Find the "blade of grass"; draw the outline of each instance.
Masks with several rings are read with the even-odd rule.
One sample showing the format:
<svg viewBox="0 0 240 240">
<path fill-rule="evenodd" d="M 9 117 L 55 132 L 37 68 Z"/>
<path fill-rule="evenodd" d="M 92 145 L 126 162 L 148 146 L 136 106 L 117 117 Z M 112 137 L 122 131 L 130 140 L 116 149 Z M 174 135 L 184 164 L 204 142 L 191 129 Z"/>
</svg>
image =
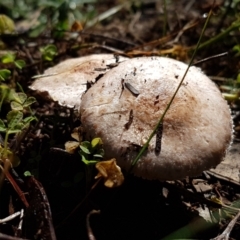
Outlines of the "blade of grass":
<svg viewBox="0 0 240 240">
<path fill-rule="evenodd" d="M 162 115 L 154 129 L 150 135 L 147 141 L 144 145 L 141 150 L 132 163 L 129 171 L 131 172 L 133 168 L 139 160 L 145 151 L 147 149 L 150 142 L 156 133 L 157 129 L 158 129 L 171 105 L 185 78 L 192 64 L 195 57 L 196 53 L 199 48 L 201 41 L 212 14 L 212 9 L 210 9 L 209 13 L 206 20 L 200 36 L 196 46 L 193 53 L 189 64 L 179 84 L 172 97 L 170 101 L 166 107 Z"/>
</svg>

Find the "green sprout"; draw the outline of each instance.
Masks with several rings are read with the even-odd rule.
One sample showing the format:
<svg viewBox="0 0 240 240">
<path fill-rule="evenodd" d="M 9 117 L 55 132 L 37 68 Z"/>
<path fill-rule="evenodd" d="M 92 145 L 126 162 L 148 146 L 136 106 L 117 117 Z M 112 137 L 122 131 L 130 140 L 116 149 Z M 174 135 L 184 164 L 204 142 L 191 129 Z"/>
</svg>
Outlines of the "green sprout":
<svg viewBox="0 0 240 240">
<path fill-rule="evenodd" d="M 14 111 L 15 110 L 21 111 L 28 107 L 35 102 L 36 102 L 36 99 L 33 97 L 26 97 L 28 96 L 24 93 L 20 92 L 21 93 L 14 93 L 13 95 L 14 99 L 11 103 L 11 107 Z"/>
<path fill-rule="evenodd" d="M 95 138 L 90 142 L 88 141 L 84 141 L 80 143 L 80 149 L 79 153 L 81 156 L 82 160 L 86 165 L 93 164 L 94 164 L 98 162 L 102 159 L 104 154 L 103 145 L 101 138 Z"/>
<path fill-rule="evenodd" d="M 74 153 L 77 148 L 80 148 L 79 153 L 81 157 L 82 162 L 85 164 L 86 168 L 85 167 L 86 185 L 86 189 L 89 189 L 91 182 L 93 170 L 93 168 L 95 164 L 102 160 L 104 154 L 103 143 L 101 139 L 102 138 L 93 138 L 91 142 L 87 141 L 81 141 L 81 137 L 77 129 L 74 130 L 76 131 L 72 133 L 72 137 L 77 141 L 69 141 L 65 144 L 65 148 L 68 153 Z M 80 172 L 75 175 L 73 181 L 67 180 L 69 181 L 62 182 L 62 186 L 65 187 L 69 187 L 78 182 L 83 178 L 84 174 L 84 173 L 80 171 Z"/>
<path fill-rule="evenodd" d="M 17 69 L 22 69 L 26 65 L 25 61 L 20 59 L 16 59 L 16 54 L 14 53 L 8 53 L 6 54 L 1 58 L 1 62 L 5 64 L 7 64 L 11 63 L 15 65 L 15 67 L 19 68 Z"/>
<path fill-rule="evenodd" d="M 16 68 L 21 69 L 26 65 L 25 61 L 20 59 L 16 59 L 16 54 L 14 53 L 8 53 L 1 57 L 1 62 L 4 64 L 13 64 L 14 68 L 13 71 L 13 75 L 12 80 L 11 78 L 13 85 L 12 83 L 13 87 L 15 84 L 14 79 L 15 81 L 15 75 L 14 73 Z M 0 80 L 4 81 L 5 80 L 11 75 L 11 71 L 7 69 L 2 69 L 0 73 Z"/>
<path fill-rule="evenodd" d="M 9 158 L 10 160 L 13 159 L 8 156 L 12 154 L 13 154 L 8 148 L 8 143 L 9 135 L 12 134 L 16 134 L 21 132 L 27 127 L 28 127 L 31 121 L 35 120 L 35 118 L 31 116 L 32 117 L 29 117 L 23 118 L 23 113 L 19 111 L 13 110 L 12 110 L 7 114 L 6 119 L 6 124 L 1 118 L 0 121 L 0 132 L 5 133 L 5 136 L 3 148 L 1 146 L 1 150 L 0 153 L 1 159 L 4 159 Z"/>
<path fill-rule="evenodd" d="M 25 93 L 19 92 L 21 93 L 12 92 L 11 96 L 11 110 L 7 113 L 6 118 L 6 120 L 4 120 L 0 119 L 0 131 L 1 133 L 5 133 L 5 136 L 3 146 L 0 146 L 0 158 L 1 160 L 8 159 L 10 160 L 14 167 L 15 166 L 20 162 L 17 160 L 16 162 L 17 157 L 15 155 L 8 147 L 9 135 L 14 134 L 20 134 L 25 129 L 29 127 L 30 123 L 37 119 L 31 114 L 30 116 L 24 117 L 24 112 L 27 108 L 31 113 L 30 105 L 36 101 L 34 97 L 27 97 Z M 9 95 L 11 89 L 7 88 L 3 88 L 6 90 L 2 92 L 4 93 L 5 92 L 4 96 Z M 1 105 L 2 103 L 3 100 L 1 100 Z M 3 99 L 3 95 L 2 98 Z"/>
<path fill-rule="evenodd" d="M 55 45 L 51 44 L 48 45 L 40 48 L 40 51 L 42 55 L 42 59 L 46 61 L 52 61 L 57 54 L 57 49 Z"/>
<path fill-rule="evenodd" d="M 8 77 L 9 79 L 10 74 L 11 76 L 11 71 L 7 69 L 1 69 L 0 72 L 0 80 L 3 81 L 5 81 Z"/>
</svg>

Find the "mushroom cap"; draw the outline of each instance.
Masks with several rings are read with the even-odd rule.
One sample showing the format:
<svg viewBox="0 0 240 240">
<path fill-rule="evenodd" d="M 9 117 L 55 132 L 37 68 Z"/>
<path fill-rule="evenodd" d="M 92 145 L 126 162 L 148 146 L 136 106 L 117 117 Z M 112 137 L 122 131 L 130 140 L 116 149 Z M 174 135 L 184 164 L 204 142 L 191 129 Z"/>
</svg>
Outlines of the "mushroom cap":
<svg viewBox="0 0 240 240">
<path fill-rule="evenodd" d="M 86 132 L 87 138 L 99 137 L 103 140 L 106 158 L 116 158 L 119 166 L 128 170 L 141 148 L 147 140 L 159 120 L 182 78 L 187 67 L 184 63 L 172 59 L 161 57 L 142 57 L 124 61 L 108 72 L 89 89 L 83 96 L 80 110 L 82 124 Z M 196 67 L 190 67 L 186 77 L 166 115 L 163 120 L 163 133 L 159 135 L 156 144 L 156 134 L 150 142 L 148 148 L 132 170 L 135 175 L 148 179 L 170 180 L 181 179 L 187 176 L 196 176 L 205 170 L 215 166 L 223 159 L 232 140 L 232 120 L 229 107 L 214 83 Z M 160 144 L 161 151 L 157 152 L 156 147 Z"/>
<path fill-rule="evenodd" d="M 79 109 L 80 105 L 80 101 L 82 94 L 86 91 L 87 87 L 87 82 L 94 83 L 96 79 L 99 75 L 103 74 L 111 68 L 108 65 L 116 63 L 116 59 L 113 54 L 94 54 L 92 55 L 66 60 L 46 70 L 43 75 L 36 79 L 33 83 L 29 88 L 40 93 L 40 95 L 58 102 L 60 105 L 69 107 Z M 119 57 L 119 62 L 123 61 L 123 60 L 127 58 Z"/>
</svg>

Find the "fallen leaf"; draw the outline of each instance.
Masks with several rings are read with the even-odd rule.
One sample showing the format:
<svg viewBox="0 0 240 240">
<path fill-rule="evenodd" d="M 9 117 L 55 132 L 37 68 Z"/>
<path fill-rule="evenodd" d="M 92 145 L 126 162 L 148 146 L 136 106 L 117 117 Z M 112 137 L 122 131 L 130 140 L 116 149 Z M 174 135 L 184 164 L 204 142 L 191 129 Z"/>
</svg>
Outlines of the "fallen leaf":
<svg viewBox="0 0 240 240">
<path fill-rule="evenodd" d="M 239 176 L 240 170 L 240 143 L 236 143 L 231 146 L 231 147 L 225 158 L 216 168 L 212 169 L 211 168 L 208 172 L 213 174 L 228 181 L 230 181 L 229 180 L 237 183 L 240 184 L 240 174 Z"/>
<path fill-rule="evenodd" d="M 65 149 L 68 153 L 72 154 L 77 150 L 75 149 L 79 148 L 79 142 L 75 141 L 67 141 L 65 144 Z"/>
<path fill-rule="evenodd" d="M 104 178 L 104 185 L 109 188 L 113 188 L 122 185 L 123 181 L 124 181 L 124 177 L 121 171 L 121 169 L 116 163 L 116 159 L 113 158 L 113 159 L 105 161 L 98 162 L 96 165 L 97 170 L 99 171 L 95 179 L 97 179 L 101 177 Z"/>
</svg>

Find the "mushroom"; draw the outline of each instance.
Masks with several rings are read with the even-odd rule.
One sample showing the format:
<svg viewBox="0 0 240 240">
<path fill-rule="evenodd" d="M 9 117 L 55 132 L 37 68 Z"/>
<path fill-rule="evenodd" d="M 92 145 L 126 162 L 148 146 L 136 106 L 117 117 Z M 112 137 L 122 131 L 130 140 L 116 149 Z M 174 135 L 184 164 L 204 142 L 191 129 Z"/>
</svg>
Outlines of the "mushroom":
<svg viewBox="0 0 240 240">
<path fill-rule="evenodd" d="M 186 64 L 172 59 L 161 57 L 142 57 L 125 61 L 109 71 L 90 88 L 83 96 L 80 110 L 82 126 L 86 131 L 86 138 L 100 137 L 104 144 L 106 158 L 116 158 L 119 166 L 129 171 L 133 161 L 152 132 L 173 95 L 187 68 Z M 148 179 L 171 180 L 181 179 L 187 176 L 195 176 L 207 169 L 214 167 L 222 161 L 232 141 L 232 131 L 233 125 L 229 107 L 214 83 L 195 66 L 190 68 L 157 133 L 150 142 L 147 149 L 132 170 L 135 175 Z"/>
<path fill-rule="evenodd" d="M 92 55 L 71 59 L 66 60 L 55 66 L 48 69 L 34 81 L 30 88 L 46 98 L 54 99 L 52 100 L 57 101 L 60 105 L 69 107 L 79 109 L 81 96 L 87 89 L 87 82 L 94 83 L 99 76 L 100 76 L 116 65 L 127 58 L 122 57 L 118 56 L 116 57 L 112 54 L 96 54 Z"/>
</svg>

